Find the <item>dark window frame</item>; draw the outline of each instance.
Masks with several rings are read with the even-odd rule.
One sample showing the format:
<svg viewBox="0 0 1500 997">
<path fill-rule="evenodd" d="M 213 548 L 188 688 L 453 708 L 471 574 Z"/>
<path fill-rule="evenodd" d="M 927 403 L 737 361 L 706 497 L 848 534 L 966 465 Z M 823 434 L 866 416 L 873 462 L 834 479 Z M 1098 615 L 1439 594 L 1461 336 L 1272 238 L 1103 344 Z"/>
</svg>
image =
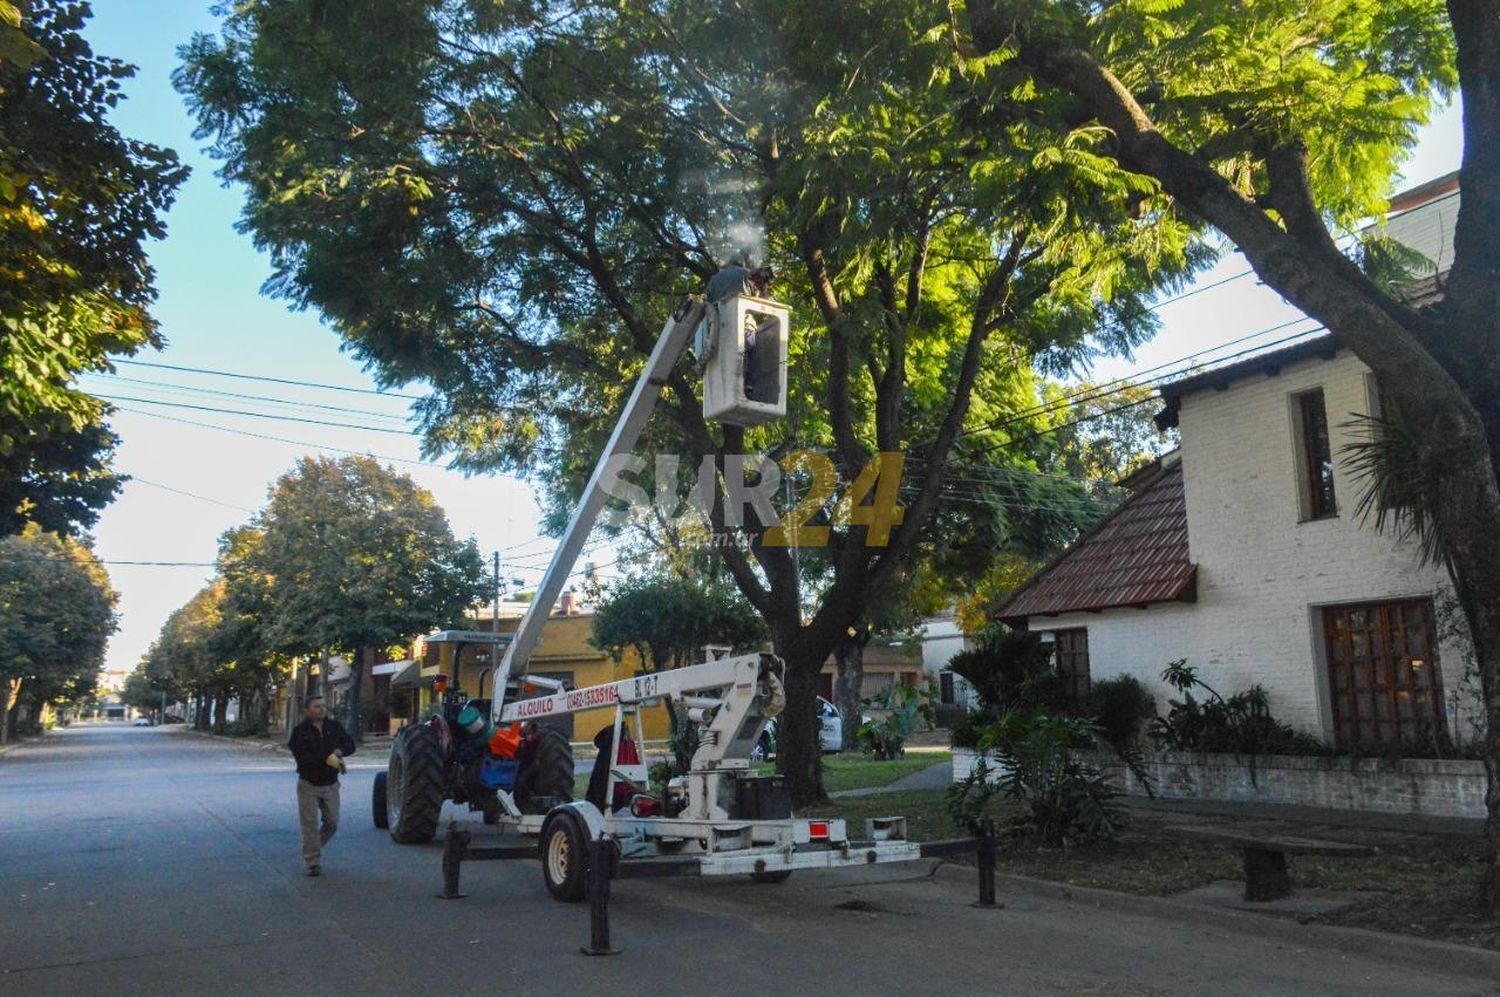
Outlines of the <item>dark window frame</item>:
<svg viewBox="0 0 1500 997">
<path fill-rule="evenodd" d="M 1303 521 L 1309 521 L 1336 518 L 1338 513 L 1331 435 L 1328 422 L 1325 395 L 1321 387 L 1294 395 L 1297 417 L 1299 455 L 1301 462 L 1301 496 Z"/>
<path fill-rule="evenodd" d="M 1054 664 L 1062 684 L 1066 700 L 1073 708 L 1083 708 L 1087 706 L 1091 689 L 1091 669 L 1087 627 L 1076 627 L 1054 631 Z"/>
</svg>

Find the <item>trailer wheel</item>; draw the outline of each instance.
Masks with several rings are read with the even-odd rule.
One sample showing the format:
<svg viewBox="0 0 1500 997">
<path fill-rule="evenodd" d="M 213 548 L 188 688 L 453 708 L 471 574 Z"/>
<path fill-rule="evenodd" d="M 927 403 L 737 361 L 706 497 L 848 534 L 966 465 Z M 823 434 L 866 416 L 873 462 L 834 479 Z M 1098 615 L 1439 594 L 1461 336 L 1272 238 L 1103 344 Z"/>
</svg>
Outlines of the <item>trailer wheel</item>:
<svg viewBox="0 0 1500 997">
<path fill-rule="evenodd" d="M 445 797 L 443 775 L 443 755 L 436 730 L 426 724 L 407 728 L 394 744 L 389 762 L 386 788 L 387 800 L 387 822 L 391 838 L 400 844 L 423 843 L 432 840 L 435 835 Z"/>
<path fill-rule="evenodd" d="M 792 874 L 792 870 L 777 870 L 765 872 L 753 872 L 748 875 L 757 884 L 778 884 L 786 882 Z"/>
<path fill-rule="evenodd" d="M 566 810 L 548 818 L 542 830 L 539 841 L 539 850 L 545 885 L 555 899 L 565 902 L 577 902 L 585 898 L 588 846 L 588 837 L 579 819 Z"/>
<path fill-rule="evenodd" d="M 552 805 L 572 801 L 575 783 L 574 762 L 571 744 L 560 730 L 550 726 L 540 728 L 535 751 L 516 785 L 515 802 L 525 812 L 538 798 L 549 798 Z"/>
<path fill-rule="evenodd" d="M 388 772 L 376 772 L 374 779 L 372 794 L 372 817 L 374 825 L 377 829 L 388 829 L 389 823 L 387 788 Z"/>
</svg>

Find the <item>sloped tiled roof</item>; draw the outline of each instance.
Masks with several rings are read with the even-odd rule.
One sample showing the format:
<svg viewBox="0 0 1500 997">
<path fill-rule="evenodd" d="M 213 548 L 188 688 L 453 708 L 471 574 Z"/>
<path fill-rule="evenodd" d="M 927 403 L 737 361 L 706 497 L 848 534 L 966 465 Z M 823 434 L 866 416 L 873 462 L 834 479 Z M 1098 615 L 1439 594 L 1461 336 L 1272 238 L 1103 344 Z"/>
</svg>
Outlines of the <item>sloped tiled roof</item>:
<svg viewBox="0 0 1500 997">
<path fill-rule="evenodd" d="M 1010 621 L 1032 616 L 1136 606 L 1172 601 L 1192 601 L 1196 594 L 1196 566 L 1190 561 L 1185 496 L 1180 463 L 1162 469 L 1155 480 L 1142 486 L 1111 515 L 1030 580 L 994 612 L 999 619 Z"/>
</svg>

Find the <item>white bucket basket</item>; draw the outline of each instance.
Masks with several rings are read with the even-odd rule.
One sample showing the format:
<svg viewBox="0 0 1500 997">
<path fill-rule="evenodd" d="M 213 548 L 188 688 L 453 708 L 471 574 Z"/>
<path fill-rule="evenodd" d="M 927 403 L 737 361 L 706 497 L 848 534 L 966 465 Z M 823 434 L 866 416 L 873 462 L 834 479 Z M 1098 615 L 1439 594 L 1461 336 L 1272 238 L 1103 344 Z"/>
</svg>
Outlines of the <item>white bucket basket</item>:
<svg viewBox="0 0 1500 997">
<path fill-rule="evenodd" d="M 782 304 L 758 297 L 737 296 L 709 306 L 705 321 L 702 357 L 705 361 L 703 413 L 706 420 L 749 427 L 782 419 L 786 412 L 790 309 Z"/>
</svg>

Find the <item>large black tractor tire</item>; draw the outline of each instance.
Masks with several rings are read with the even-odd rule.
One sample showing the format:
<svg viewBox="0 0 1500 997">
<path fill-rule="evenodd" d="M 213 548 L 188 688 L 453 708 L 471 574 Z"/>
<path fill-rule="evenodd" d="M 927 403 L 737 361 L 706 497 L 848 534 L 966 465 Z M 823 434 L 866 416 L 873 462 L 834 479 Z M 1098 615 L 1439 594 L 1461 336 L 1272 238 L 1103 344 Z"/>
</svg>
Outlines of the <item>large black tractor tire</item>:
<svg viewBox="0 0 1500 997">
<path fill-rule="evenodd" d="M 374 825 L 377 829 L 388 829 L 389 822 L 387 788 L 388 780 L 388 772 L 377 772 L 374 778 L 372 794 L 372 817 Z"/>
<path fill-rule="evenodd" d="M 517 806 L 525 813 L 537 799 L 548 798 L 553 806 L 572 800 L 575 782 L 574 762 L 571 744 L 561 731 L 552 727 L 542 727 L 535 752 L 517 784 L 515 798 Z"/>
<path fill-rule="evenodd" d="M 407 728 L 393 745 L 386 781 L 388 828 L 393 841 L 404 844 L 429 842 L 435 835 L 446 795 L 444 781 L 444 760 L 437 730 L 426 724 Z"/>
<path fill-rule="evenodd" d="M 545 884 L 549 892 L 555 899 L 569 903 L 581 901 L 585 897 L 588 865 L 588 836 L 581 818 L 566 810 L 552 814 L 544 823 L 539 840 L 539 852 Z"/>
</svg>

